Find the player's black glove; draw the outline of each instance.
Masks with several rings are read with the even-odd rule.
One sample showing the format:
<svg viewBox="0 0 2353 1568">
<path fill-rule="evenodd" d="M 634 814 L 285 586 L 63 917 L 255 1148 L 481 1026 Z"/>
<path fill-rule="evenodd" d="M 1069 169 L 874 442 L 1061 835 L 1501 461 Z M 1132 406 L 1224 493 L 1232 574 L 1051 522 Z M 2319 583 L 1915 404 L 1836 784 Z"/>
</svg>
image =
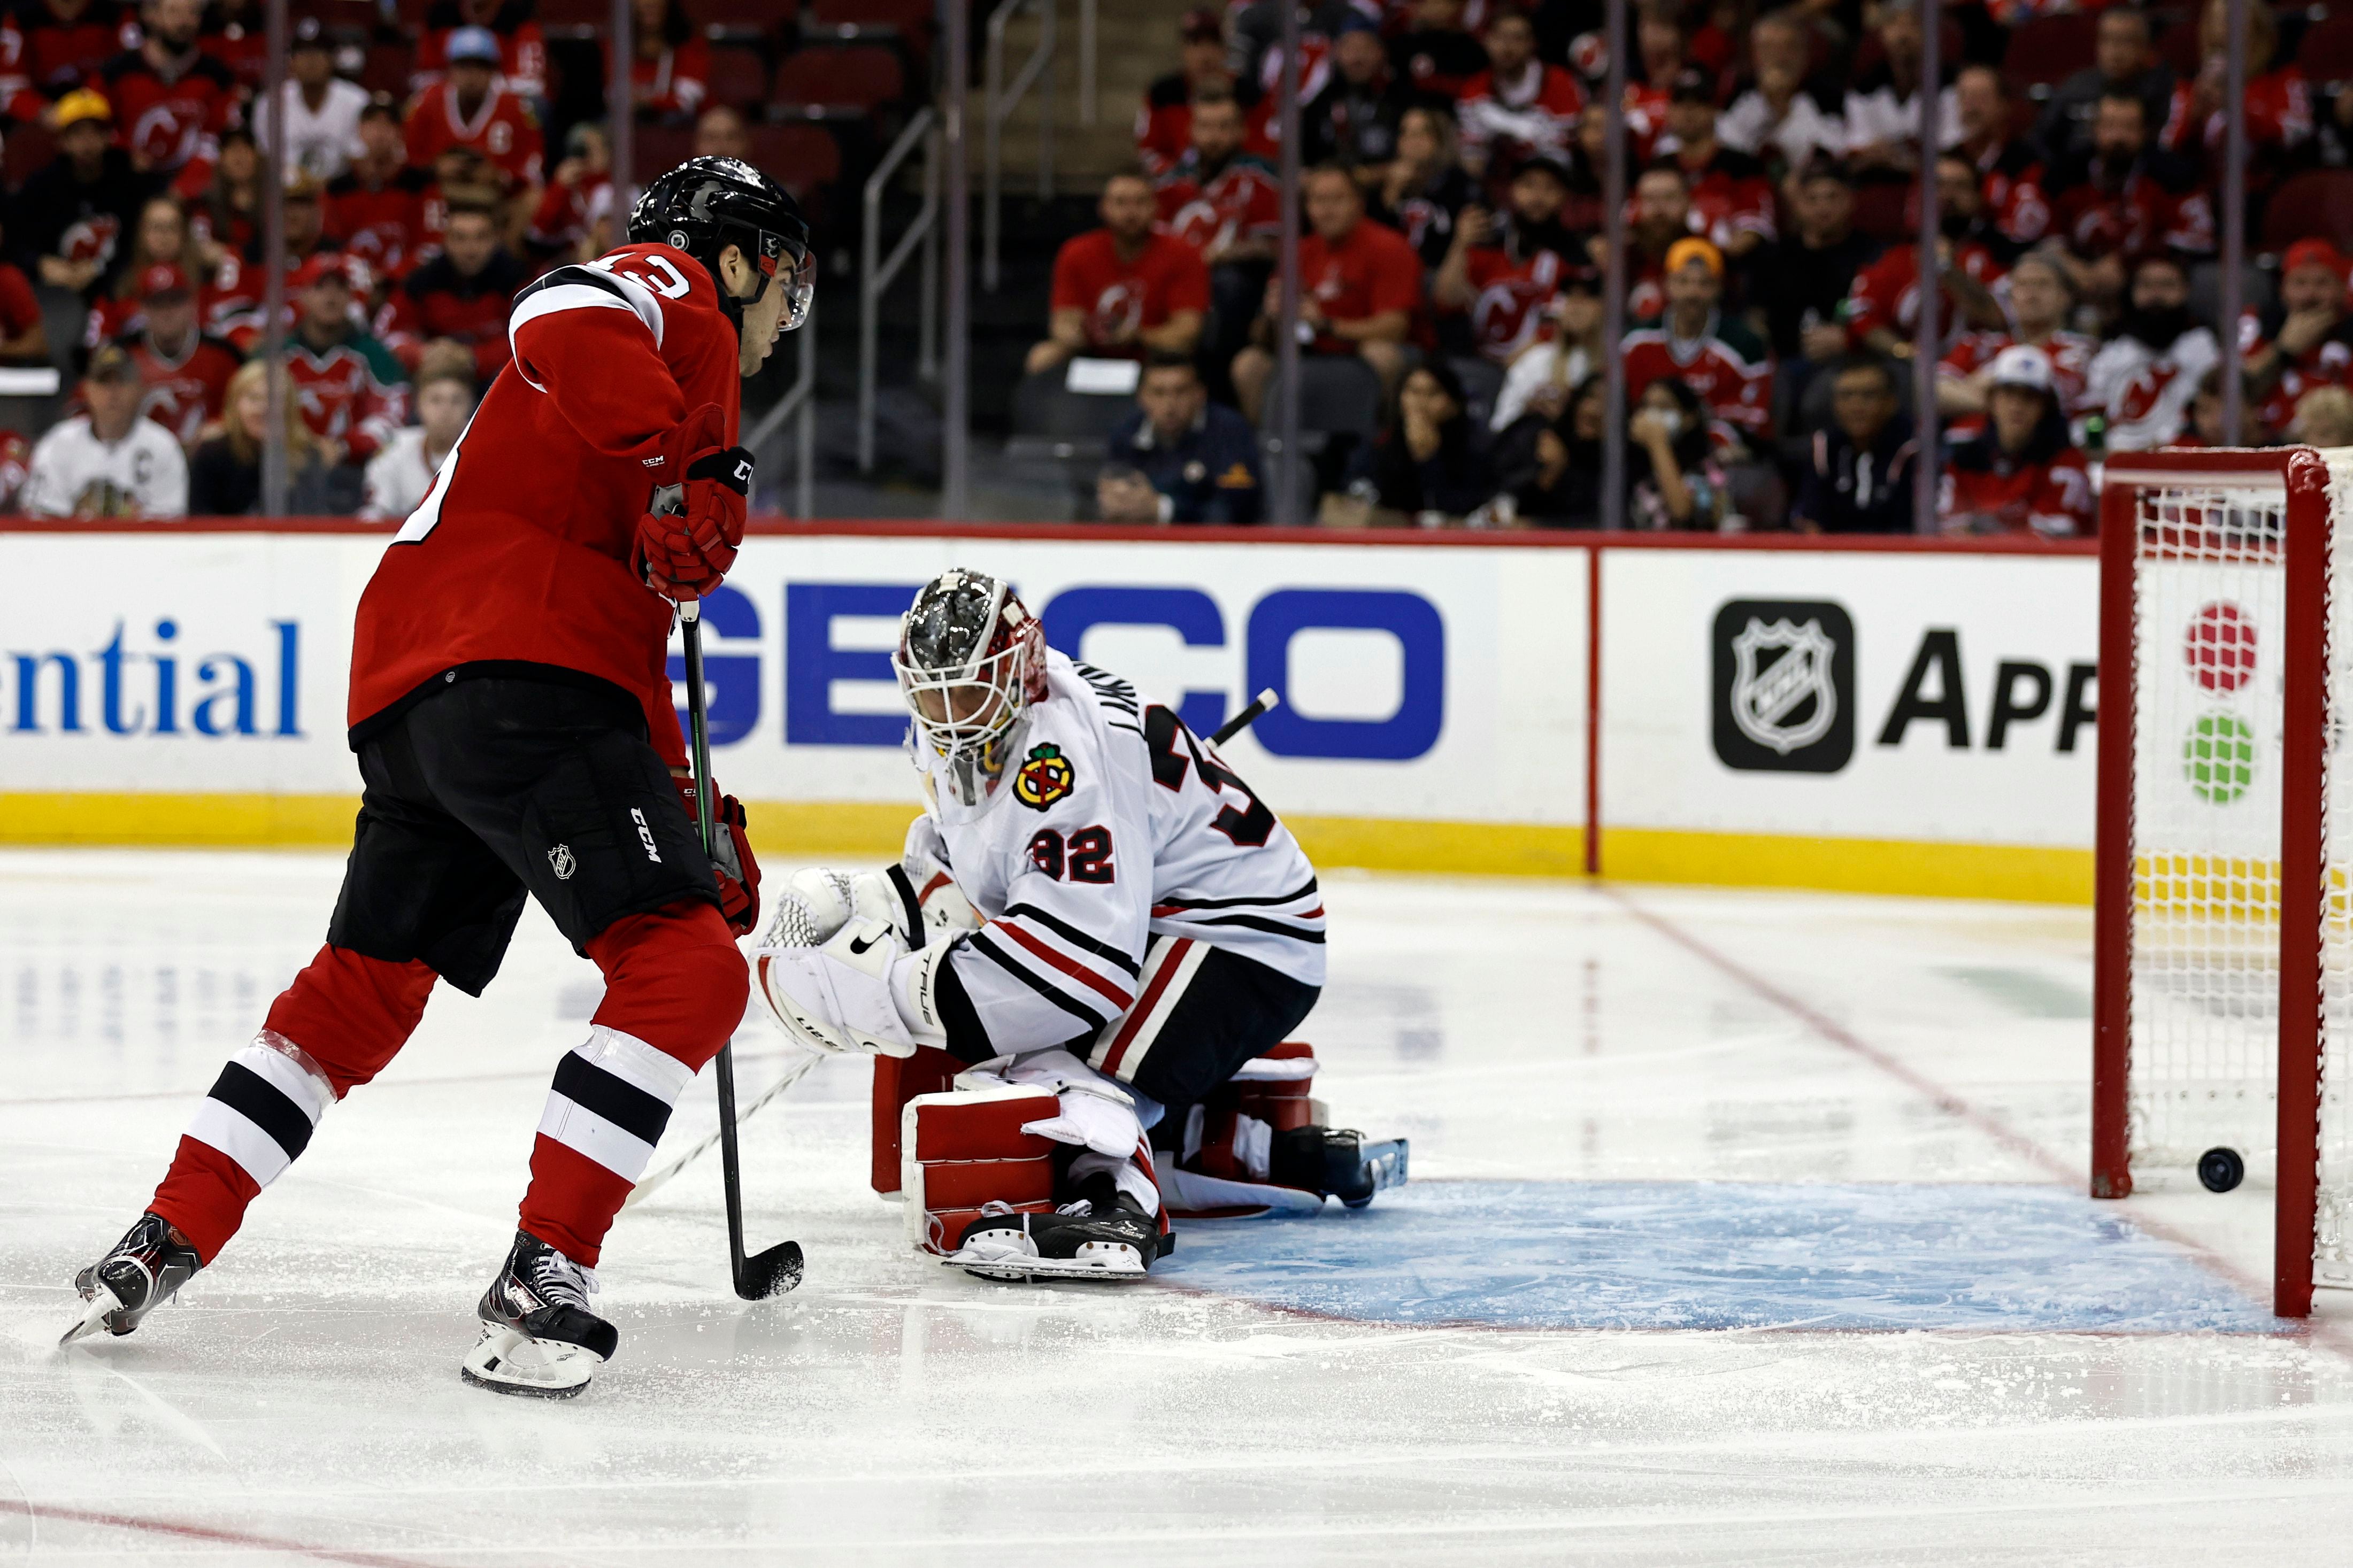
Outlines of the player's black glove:
<svg viewBox="0 0 2353 1568">
<path fill-rule="evenodd" d="M 736 935 L 748 934 L 756 929 L 761 907 L 759 890 L 762 874 L 747 838 L 745 809 L 734 796 L 718 794 L 714 783 L 712 868 L 720 890 L 722 914 Z M 676 780 L 689 818 L 697 820 L 694 786 L 691 777 Z"/>
<path fill-rule="evenodd" d="M 648 513 L 640 520 L 632 561 L 641 579 L 663 596 L 678 601 L 700 598 L 720 582 L 733 562 L 744 533 L 754 470 L 752 453 L 741 447 L 722 447 L 725 418 L 716 405 L 705 405 L 687 416 L 667 443 L 656 478 L 659 485 L 680 487 L 676 510 Z"/>
</svg>

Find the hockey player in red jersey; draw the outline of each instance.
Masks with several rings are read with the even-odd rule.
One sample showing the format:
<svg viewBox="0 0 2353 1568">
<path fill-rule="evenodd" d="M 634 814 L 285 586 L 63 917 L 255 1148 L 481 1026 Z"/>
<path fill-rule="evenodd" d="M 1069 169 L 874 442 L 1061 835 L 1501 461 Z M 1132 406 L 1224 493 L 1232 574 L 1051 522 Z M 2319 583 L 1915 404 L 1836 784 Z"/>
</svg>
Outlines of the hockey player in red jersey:
<svg viewBox="0 0 2353 1568">
<path fill-rule="evenodd" d="M 588 1037 L 559 1064 L 534 1147 L 514 1246 L 479 1308 L 485 1333 L 462 1367 L 468 1381 L 507 1393 L 575 1394 L 616 1349 L 617 1331 L 588 1310 L 602 1241 L 685 1086 L 741 1022 L 747 976 L 732 938 L 756 921 L 758 878 L 732 799 L 717 814 L 732 831 L 708 858 L 681 796 L 686 761 L 665 661 L 673 601 L 701 597 L 732 565 L 747 507 L 752 459 L 736 443 L 740 387 L 809 303 L 807 228 L 792 197 L 748 163 L 702 157 L 654 180 L 631 215 L 628 243 L 587 265 L 557 268 L 520 296 L 509 324 L 514 351 L 418 508 L 387 548 L 357 610 L 348 719 L 365 792 L 327 944 L 271 1006 L 257 1040 L 233 1057 L 198 1110 L 144 1216 L 78 1284 L 89 1310 L 74 1331 L 127 1333 L 230 1239 L 249 1203 L 303 1151 L 322 1114 L 387 1065 L 416 1026 L 438 978 L 478 994 L 495 974 L 527 895 L 607 977 Z"/>
<path fill-rule="evenodd" d="M 1145 703 L 1126 681 L 1045 647 L 1039 623 L 1001 580 L 952 570 L 923 587 L 904 618 L 894 666 L 912 716 L 926 803 L 900 863 L 881 873 L 800 872 L 754 955 L 761 996 L 789 1035 L 818 1049 L 904 1057 L 929 1046 L 969 1068 L 961 1088 L 1029 1090 L 1040 1112 L 1022 1131 L 1062 1146 L 1054 1192 L 1032 1212 L 980 1212 L 940 1241 L 952 1261 L 1017 1275 L 1139 1276 L 1160 1253 L 1164 1208 L 1257 1211 L 1318 1207 L 1328 1194 L 1357 1205 L 1404 1174 L 1404 1145 L 1366 1147 L 1357 1134 L 1311 1124 L 1303 1088 L 1314 1063 L 1284 1040 L 1317 1001 L 1324 976 L 1324 911 L 1314 868 L 1286 827 L 1169 709 Z M 1296 1083 L 1296 1117 L 1250 1116 L 1236 1079 Z M 973 1199 L 1045 1198 L 1008 1189 Z"/>
</svg>

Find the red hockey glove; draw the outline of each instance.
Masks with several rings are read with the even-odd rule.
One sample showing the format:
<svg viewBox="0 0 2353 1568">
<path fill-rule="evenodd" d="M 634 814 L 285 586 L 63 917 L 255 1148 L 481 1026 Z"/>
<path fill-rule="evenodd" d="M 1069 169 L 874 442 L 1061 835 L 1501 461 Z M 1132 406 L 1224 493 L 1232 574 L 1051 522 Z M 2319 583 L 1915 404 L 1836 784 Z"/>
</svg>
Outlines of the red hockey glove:
<svg viewBox="0 0 2353 1568">
<path fill-rule="evenodd" d="M 672 600 L 698 599 L 717 584 L 732 565 L 742 540 L 754 470 L 753 456 L 743 447 L 722 447 L 725 419 L 716 405 L 705 405 L 690 415 L 667 442 L 655 475 L 658 485 L 679 487 L 675 505 L 641 518 L 632 558 L 638 574 L 655 591 Z"/>
<path fill-rule="evenodd" d="M 741 803 L 731 795 L 718 795 L 713 805 L 712 868 L 720 889 L 722 914 L 736 935 L 748 934 L 756 929 L 760 909 L 759 888 L 762 875 L 746 836 L 746 814 Z M 695 789 L 691 778 L 680 778 L 676 782 L 690 819 L 696 819 Z"/>
</svg>

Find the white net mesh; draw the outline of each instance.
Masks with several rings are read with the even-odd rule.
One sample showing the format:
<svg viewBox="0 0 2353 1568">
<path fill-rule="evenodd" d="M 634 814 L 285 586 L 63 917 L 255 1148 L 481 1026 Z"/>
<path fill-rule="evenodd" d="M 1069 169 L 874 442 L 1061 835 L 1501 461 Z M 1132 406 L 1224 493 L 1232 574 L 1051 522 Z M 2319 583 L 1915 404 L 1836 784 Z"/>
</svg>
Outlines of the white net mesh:
<svg viewBox="0 0 2353 1568">
<path fill-rule="evenodd" d="M 2187 478 L 2137 491 L 2133 984 L 2129 1121 L 2134 1181 L 2189 1175 L 2204 1150 L 2227 1145 L 2268 1176 L 2274 1157 L 2277 996 L 2279 778 L 2285 490 L 2282 487 L 2217 487 Z"/>
<path fill-rule="evenodd" d="M 2291 658 L 2327 658 L 2331 714 L 2353 714 L 2353 628 L 2338 629 L 2353 613 L 2353 551 L 2333 549 L 2339 507 L 2353 509 L 2353 450 L 2331 458 L 2328 647 L 2293 649 L 2286 637 L 2284 548 L 2287 497 L 2276 477 L 2250 484 L 2190 476 L 2136 489 L 2134 851 L 2128 1130 L 2134 1184 L 2161 1186 L 2189 1181 L 2200 1153 L 2218 1145 L 2239 1152 L 2253 1181 L 2275 1180 L 2281 902 L 2280 853 L 2284 668 Z M 2335 767 L 2333 743 L 2325 749 L 2324 841 L 2331 892 L 2317 935 L 2323 943 L 2322 1140 L 2315 1265 L 2316 1282 L 2353 1286 L 2353 1110 L 2348 1076 L 2328 1070 L 2353 1044 L 2353 913 L 2345 892 L 2353 839 L 2353 768 Z"/>
</svg>

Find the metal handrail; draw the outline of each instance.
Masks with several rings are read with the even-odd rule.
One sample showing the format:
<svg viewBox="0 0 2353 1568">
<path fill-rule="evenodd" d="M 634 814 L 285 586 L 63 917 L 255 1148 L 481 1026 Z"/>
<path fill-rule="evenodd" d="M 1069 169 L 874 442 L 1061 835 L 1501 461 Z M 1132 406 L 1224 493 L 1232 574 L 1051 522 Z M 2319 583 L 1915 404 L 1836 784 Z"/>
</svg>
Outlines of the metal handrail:
<svg viewBox="0 0 2353 1568">
<path fill-rule="evenodd" d="M 992 292 L 999 287 L 1001 222 L 1001 136 L 1005 121 L 1050 66 L 1056 47 L 1056 0 L 1010 0 L 993 14 L 987 23 L 985 111 L 983 285 Z M 1005 34 L 1012 16 L 1034 5 L 1039 19 L 1039 39 L 1008 89 L 1005 83 Z M 1052 194 L 1054 101 L 1050 89 L 1039 93 L 1039 198 L 1050 199 Z"/>
<path fill-rule="evenodd" d="M 807 317 L 797 331 L 798 363 L 796 382 L 743 440 L 743 445 L 756 456 L 786 420 L 798 416 L 796 444 L 797 468 L 795 517 L 805 521 L 814 516 L 815 429 L 817 370 L 817 304 L 812 300 Z"/>
<path fill-rule="evenodd" d="M 920 306 L 920 358 L 926 365 L 935 363 L 937 334 L 934 322 L 937 245 L 930 237 L 939 217 L 941 147 L 937 114 L 929 107 L 918 110 L 866 181 L 863 191 L 863 227 L 860 294 L 860 300 L 857 445 L 859 471 L 871 472 L 873 467 L 878 374 L 879 309 L 881 297 L 919 245 L 923 246 L 923 298 Z M 924 149 L 923 205 L 885 259 L 881 257 L 881 202 L 891 179 L 920 143 Z"/>
<path fill-rule="evenodd" d="M 1078 121 L 1082 126 L 1091 128 L 1096 123 L 1098 113 L 1098 0 L 1080 0 L 1080 35 L 1078 77 Z"/>
</svg>

